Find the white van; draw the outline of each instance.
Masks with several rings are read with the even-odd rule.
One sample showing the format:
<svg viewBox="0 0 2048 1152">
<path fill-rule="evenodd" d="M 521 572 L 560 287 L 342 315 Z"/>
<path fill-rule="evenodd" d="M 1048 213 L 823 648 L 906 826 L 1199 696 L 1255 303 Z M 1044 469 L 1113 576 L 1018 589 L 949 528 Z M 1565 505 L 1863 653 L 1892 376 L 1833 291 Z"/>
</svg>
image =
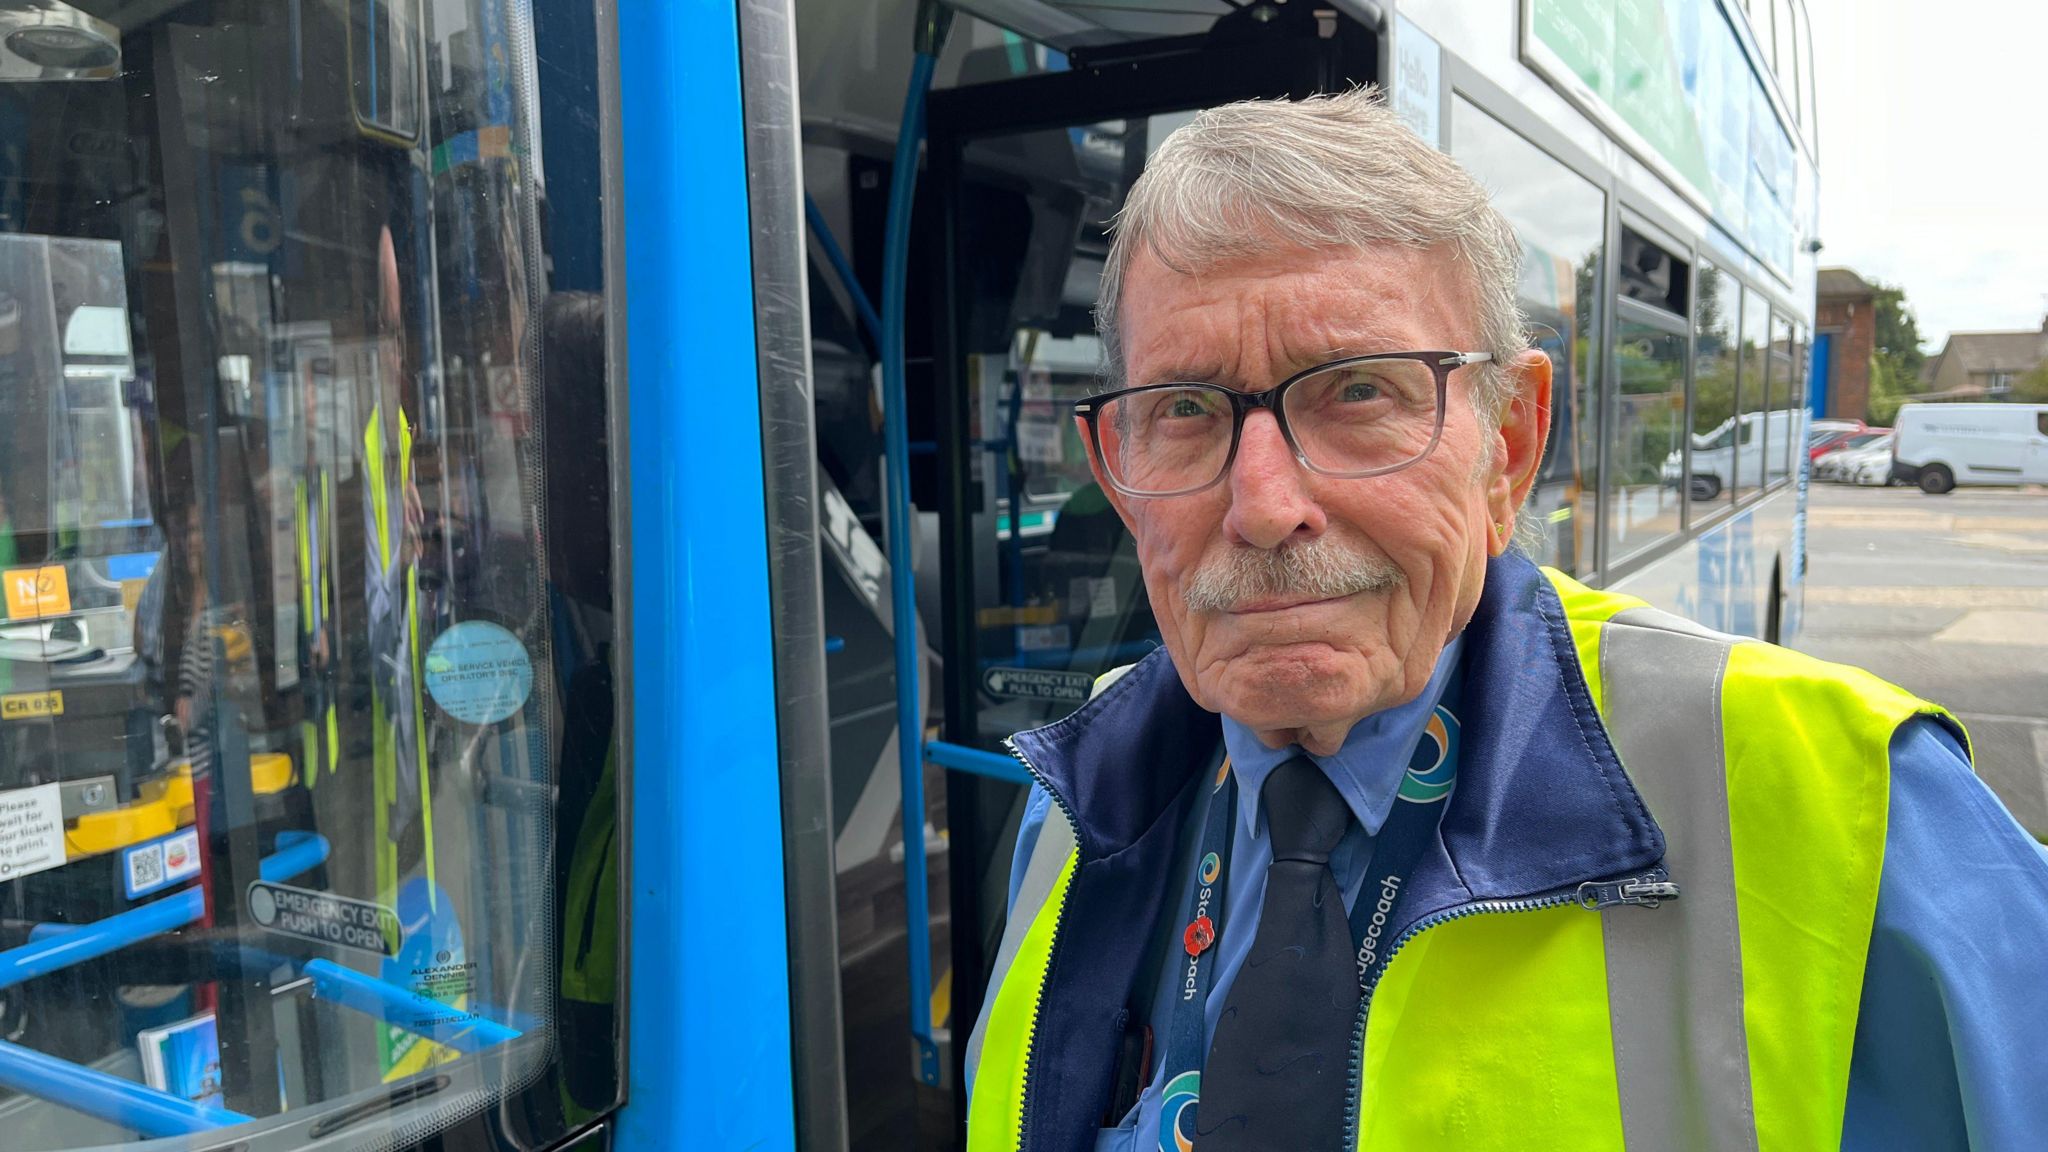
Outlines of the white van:
<svg viewBox="0 0 2048 1152">
<path fill-rule="evenodd" d="M 1916 484 L 1926 493 L 1942 495 L 1958 485 L 2048 484 L 2048 404 L 1961 403 L 1957 404 L 1906 404 L 1899 409 L 1895 422 L 1895 479 Z"/>
<path fill-rule="evenodd" d="M 1787 463 L 1799 459 L 1785 448 L 1788 437 L 1804 440 L 1804 412 L 1799 410 L 1775 410 L 1767 413 L 1751 412 L 1729 418 L 1710 432 L 1693 436 L 1689 486 L 1695 500 L 1713 500 L 1734 482 L 1738 472 L 1746 486 L 1755 486 L 1767 466 L 1770 472 L 1764 483 L 1774 483 L 1787 476 Z M 1673 451 L 1662 467 L 1662 478 L 1666 486 L 1675 487 L 1683 467 L 1680 452 Z"/>
</svg>

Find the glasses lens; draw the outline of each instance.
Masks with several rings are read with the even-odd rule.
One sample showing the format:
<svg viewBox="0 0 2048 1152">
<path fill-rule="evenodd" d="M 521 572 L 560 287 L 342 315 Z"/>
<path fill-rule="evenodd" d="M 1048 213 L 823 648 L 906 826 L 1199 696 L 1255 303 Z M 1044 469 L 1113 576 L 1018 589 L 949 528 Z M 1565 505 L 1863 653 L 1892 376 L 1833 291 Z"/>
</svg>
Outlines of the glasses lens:
<svg viewBox="0 0 2048 1152">
<path fill-rule="evenodd" d="M 1150 495 L 1174 494 L 1204 487 L 1220 476 L 1228 460 L 1234 423 L 1233 407 L 1227 394 L 1218 388 L 1196 385 L 1178 385 L 1146 389 L 1114 398 L 1101 406 L 1096 426 L 1104 465 L 1115 485 L 1130 493 Z"/>
<path fill-rule="evenodd" d="M 1344 474 L 1395 468 L 1415 461 L 1430 449 L 1440 425 L 1435 371 L 1418 360 L 1386 359 L 1336 366 L 1297 381 L 1282 400 L 1289 430 L 1309 464 L 1322 472 Z"/>
</svg>

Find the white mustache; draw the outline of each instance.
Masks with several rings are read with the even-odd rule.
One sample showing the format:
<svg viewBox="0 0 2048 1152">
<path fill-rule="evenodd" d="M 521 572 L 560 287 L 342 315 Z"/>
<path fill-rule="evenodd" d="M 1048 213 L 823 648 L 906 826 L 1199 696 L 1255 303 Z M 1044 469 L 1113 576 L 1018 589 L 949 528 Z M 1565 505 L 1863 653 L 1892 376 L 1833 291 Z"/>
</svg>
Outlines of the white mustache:
<svg viewBox="0 0 2048 1152">
<path fill-rule="evenodd" d="M 1280 598 L 1327 599 L 1393 589 L 1405 582 L 1405 574 L 1391 562 L 1363 553 L 1327 535 L 1308 541 L 1270 550 L 1237 545 L 1204 559 L 1186 581 L 1182 600 L 1190 611 L 1228 611 L 1243 603 Z"/>
</svg>

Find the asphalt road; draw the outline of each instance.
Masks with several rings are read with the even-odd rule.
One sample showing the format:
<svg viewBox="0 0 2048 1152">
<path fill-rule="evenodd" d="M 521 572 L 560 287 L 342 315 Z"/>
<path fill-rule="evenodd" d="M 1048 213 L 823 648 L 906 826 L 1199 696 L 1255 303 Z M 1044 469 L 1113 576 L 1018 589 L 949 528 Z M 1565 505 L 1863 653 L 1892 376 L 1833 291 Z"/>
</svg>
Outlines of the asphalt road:
<svg viewBox="0 0 2048 1152">
<path fill-rule="evenodd" d="M 1863 667 L 1954 711 L 1967 726 L 1976 748 L 1979 774 L 2035 836 L 2048 840 L 2048 490 L 1964 489 L 1936 498 L 1912 488 L 1858 488 L 1815 483 L 1810 490 L 1804 630 L 1794 647 L 1821 657 Z"/>
</svg>

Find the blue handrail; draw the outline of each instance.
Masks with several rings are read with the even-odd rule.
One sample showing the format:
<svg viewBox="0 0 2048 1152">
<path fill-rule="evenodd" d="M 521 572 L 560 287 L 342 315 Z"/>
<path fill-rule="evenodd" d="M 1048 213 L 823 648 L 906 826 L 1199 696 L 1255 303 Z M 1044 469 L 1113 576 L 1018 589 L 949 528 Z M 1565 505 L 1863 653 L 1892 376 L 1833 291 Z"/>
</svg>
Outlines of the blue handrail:
<svg viewBox="0 0 2048 1152">
<path fill-rule="evenodd" d="M 908 478 L 907 389 L 905 379 L 905 329 L 910 223 L 924 124 L 925 100 L 935 70 L 937 45 L 921 33 L 896 143 L 885 229 L 882 323 L 887 548 L 890 566 L 904 858 L 910 1018 L 916 1076 L 924 1085 L 939 1086 L 942 1077 L 930 1010 L 931 970 L 928 879 L 923 831 L 925 808 L 923 741 L 919 726 L 918 648 Z M 920 6 L 919 23 L 937 17 L 931 0 Z"/>
<path fill-rule="evenodd" d="M 132 1130 L 150 1138 L 197 1134 L 245 1122 L 251 1118 L 225 1109 L 210 1107 L 7 1041 L 0 1041 L 0 1085 L 18 1092 L 52 1101 L 62 1106 Z"/>
<path fill-rule="evenodd" d="M 43 924 L 31 931 L 30 942 L 0 953 L 0 989 L 7 988 L 199 921 L 205 914 L 205 892 L 196 885 L 160 900 L 83 925 Z M 281 832 L 278 851 L 259 862 L 259 876 L 274 883 L 295 876 L 323 863 L 331 850 L 327 840 L 314 832 Z"/>
<path fill-rule="evenodd" d="M 879 348 L 883 342 L 883 330 L 882 321 L 856 275 L 850 261 L 837 241 L 814 199 L 806 192 L 804 199 L 806 218 L 809 227 L 852 301 L 863 326 Z"/>
<path fill-rule="evenodd" d="M 926 757 L 932 762 L 947 768 L 989 777 L 1029 787 L 1034 780 L 1018 761 L 1011 757 L 945 741 L 930 741 L 925 746 Z"/>
<path fill-rule="evenodd" d="M 469 1054 L 518 1038 L 521 1032 L 473 1013 L 461 1016 L 449 1015 L 458 1010 L 441 1001 L 317 957 L 305 963 L 303 973 L 313 980 L 317 995 L 410 1031 L 436 1043 Z"/>
<path fill-rule="evenodd" d="M 199 1133 L 243 1122 L 250 1118 L 225 1109 L 212 1108 L 19 1045 L 0 1041 L 0 1085 L 127 1128 L 152 1138 Z M 109 953 L 200 920 L 205 912 L 205 892 L 196 886 L 162 899 L 86 925 L 42 924 L 31 931 L 30 943 L 0 954 L 0 989 Z M 450 1005 L 316 957 L 303 966 L 318 995 L 464 1053 L 474 1053 L 519 1037 L 522 1032 L 475 1013 L 453 1018 Z M 282 832 L 277 851 L 259 862 L 259 876 L 273 883 L 289 879 L 327 860 L 329 841 L 314 832 Z"/>
</svg>

